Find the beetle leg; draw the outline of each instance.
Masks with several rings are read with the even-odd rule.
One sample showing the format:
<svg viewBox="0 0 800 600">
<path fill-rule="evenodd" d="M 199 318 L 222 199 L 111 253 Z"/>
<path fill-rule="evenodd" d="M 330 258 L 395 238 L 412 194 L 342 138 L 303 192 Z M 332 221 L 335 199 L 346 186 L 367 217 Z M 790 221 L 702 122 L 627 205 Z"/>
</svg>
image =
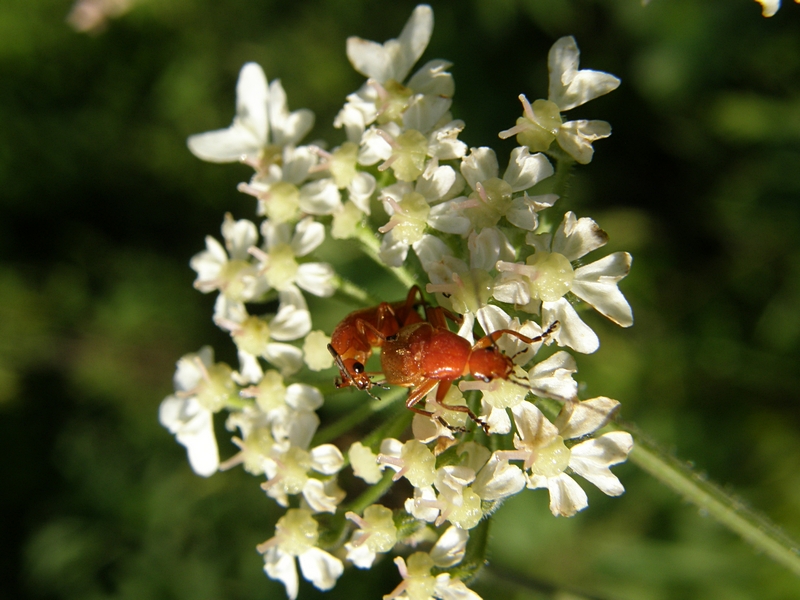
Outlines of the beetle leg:
<svg viewBox="0 0 800 600">
<path fill-rule="evenodd" d="M 546 339 L 556 330 L 559 325 L 559 321 L 554 321 L 541 335 L 531 338 L 517 331 L 506 329 L 497 330 L 485 336 L 477 341 L 472 348 L 474 350 L 488 347 L 494 345 L 499 338 L 506 334 L 517 338 L 525 343 L 530 344 L 542 341 Z"/>
<path fill-rule="evenodd" d="M 480 426 L 487 434 L 489 433 L 488 429 L 489 425 L 482 419 L 474 414 L 474 413 L 467 405 L 450 405 L 445 403 L 444 400 L 453 382 L 452 380 L 448 380 L 439 382 L 439 387 L 436 394 L 435 403 L 448 410 L 466 413 L 470 419 Z"/>
</svg>

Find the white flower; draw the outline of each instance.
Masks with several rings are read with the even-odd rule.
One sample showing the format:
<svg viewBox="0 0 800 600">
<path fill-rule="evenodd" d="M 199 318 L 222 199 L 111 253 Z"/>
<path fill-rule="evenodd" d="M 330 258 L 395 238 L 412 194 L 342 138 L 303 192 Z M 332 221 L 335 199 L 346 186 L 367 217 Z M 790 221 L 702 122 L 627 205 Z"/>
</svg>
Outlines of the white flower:
<svg viewBox="0 0 800 600">
<path fill-rule="evenodd" d="M 394 523 L 391 510 L 381 505 L 370 505 L 364 511 L 363 518 L 352 512 L 346 512 L 345 517 L 356 524 L 359 528 L 354 532 L 350 541 L 345 546 L 347 553 L 347 559 L 359 568 L 366 569 L 371 567 L 377 554 L 390 551 L 397 541 L 397 529 Z"/>
<path fill-rule="evenodd" d="M 224 248 L 214 237 L 206 236 L 206 250 L 194 255 L 190 261 L 190 267 L 198 273 L 193 286 L 205 294 L 218 289 L 220 293 L 215 304 L 214 319 L 229 319 L 245 310 L 243 303 L 257 299 L 269 289 L 262 278 L 257 277 L 258 273 L 257 267 L 252 262 L 248 250 L 256 242 L 258 237 L 255 224 L 245 219 L 234 221 L 231 215 L 227 212 L 221 229 L 225 244 Z"/>
<path fill-rule="evenodd" d="M 438 160 L 431 160 L 413 185 L 407 182 L 399 182 L 383 189 L 380 196 L 390 220 L 378 230 L 384 234 L 380 250 L 381 259 L 389 266 L 401 266 L 407 255 L 409 246 L 415 246 L 422 241 L 428 226 L 443 226 L 439 216 L 441 212 L 435 204 L 443 199 L 458 193 L 463 185 L 463 181 L 450 166 L 438 166 Z M 469 223 L 462 219 L 463 223 L 453 223 L 451 229 L 460 230 Z"/>
<path fill-rule="evenodd" d="M 288 441 L 291 445 L 303 448 L 307 448 L 319 424 L 319 419 L 315 412 L 323 403 L 323 396 L 317 388 L 303 383 L 294 383 L 286 386 L 280 373 L 269 369 L 258 383 L 241 391 L 241 396 L 255 399 L 257 409 L 262 414 L 261 425 L 269 425 L 272 437 L 279 442 Z M 246 440 L 248 433 L 243 430 L 243 434 Z M 241 428 L 241 424 L 237 421 L 232 421 Z M 229 425 L 233 418 L 232 414 Z"/>
<path fill-rule="evenodd" d="M 199 158 L 212 162 L 257 161 L 269 147 L 271 134 L 271 143 L 278 147 L 297 143 L 313 126 L 314 117 L 310 110 L 304 109 L 289 113 L 285 93 L 278 79 L 268 86 L 263 70 L 258 64 L 250 62 L 242 66 L 236 88 L 236 115 L 231 126 L 227 128 L 190 136 L 188 140 L 189 149 Z"/>
<path fill-rule="evenodd" d="M 624 489 L 618 478 L 612 474 L 609 467 L 625 461 L 633 445 L 632 437 L 628 432 L 614 431 L 579 443 L 571 447 L 565 445 L 564 440 L 578 438 L 591 434 L 606 424 L 618 406 L 619 402 L 603 397 L 599 397 L 587 401 L 566 403 L 554 425 L 547 420 L 540 410 L 530 403 L 524 402 L 512 409 L 518 433 L 514 439 L 515 451 L 500 451 L 501 456 L 509 460 L 523 460 L 529 488 L 548 488 L 550 495 L 550 510 L 556 516 L 571 516 L 588 506 L 587 496 L 581 488 L 566 472 L 567 467 L 588 480 L 609 496 L 617 496 L 623 493 Z"/>
<path fill-rule="evenodd" d="M 235 386 L 231 377 L 232 372 L 226 364 L 213 362 L 213 350 L 207 345 L 197 353 L 185 355 L 178 361 L 174 381 L 176 393 L 162 400 L 159 412 L 159 422 L 176 436 L 177 441 L 186 447 L 191 468 L 198 474 L 207 477 L 217 471 L 219 464 L 218 449 L 213 426 L 213 414 L 224 407 L 231 395 L 235 394 Z"/>
<path fill-rule="evenodd" d="M 414 552 L 406 561 L 401 557 L 396 557 L 394 561 L 397 566 L 403 580 L 390 594 L 383 596 L 384 600 L 393 600 L 397 598 L 402 598 L 410 600 L 426 600 L 430 598 L 435 598 L 443 600 L 480 600 L 480 596 L 468 589 L 464 583 L 458 579 L 452 578 L 449 573 L 441 573 L 435 576 L 430 573 L 436 565 L 431 555 L 423 552 Z"/>
<path fill-rule="evenodd" d="M 629 273 L 632 259 L 627 252 L 617 252 L 589 264 L 574 268 L 571 263 L 605 244 L 609 237 L 591 218 L 578 219 L 568 211 L 555 234 L 528 234 L 526 241 L 536 249 L 524 264 L 499 261 L 496 268 L 503 273 L 494 286 L 494 297 L 501 301 L 521 305 L 524 310 L 534 313 L 541 311 L 543 322 L 550 323 L 558 321 L 559 325 L 553 336 L 559 345 L 568 346 L 581 353 L 592 353 L 599 347 L 599 338 L 581 319 L 564 295 L 570 292 L 622 327 L 630 327 L 633 322 L 632 310 L 616 284 Z"/>
<path fill-rule="evenodd" d="M 778 10 L 781 4 L 780 0 L 755 0 L 762 5 L 762 15 L 765 17 L 772 17 Z M 795 0 L 796 3 L 800 3 L 800 0 Z"/>
<path fill-rule="evenodd" d="M 244 308 L 232 314 L 227 319 L 217 319 L 217 324 L 230 332 L 237 347 L 240 364 L 239 379 L 241 384 L 258 382 L 263 377 L 263 370 L 257 358 L 263 358 L 279 368 L 284 376 L 293 373 L 302 368 L 302 349 L 282 342 L 295 340 L 307 334 L 311 328 L 311 318 L 304 298 L 298 288 L 290 287 L 279 293 L 280 303 L 277 314 L 270 318 L 249 315 Z"/>
<path fill-rule="evenodd" d="M 370 448 L 357 441 L 353 443 L 348 451 L 348 457 L 355 476 L 360 478 L 369 484 L 375 484 L 381 479 L 382 475 L 380 468 L 377 461 L 377 457 Z"/>
<path fill-rule="evenodd" d="M 333 280 L 335 274 L 333 268 L 327 263 L 314 262 L 298 264 L 296 259 L 307 255 L 317 248 L 324 240 L 325 230 L 322 224 L 308 217 L 298 223 L 293 229 L 291 225 L 284 223 L 275 223 L 266 219 L 262 224 L 261 229 L 265 242 L 264 249 L 251 247 L 250 252 L 259 260 L 258 272 L 269 286 L 280 291 L 290 290 L 296 285 L 313 294 L 324 297 L 332 295 L 334 291 Z"/>
<path fill-rule="evenodd" d="M 333 444 L 324 444 L 308 450 L 292 445 L 287 451 L 266 460 L 264 469 L 268 480 L 260 486 L 265 492 L 282 506 L 288 506 L 288 496 L 302 494 L 304 499 L 314 512 L 327 512 L 334 513 L 338 504 L 344 497 L 344 493 L 336 487 L 334 479 L 330 479 L 327 487 L 324 481 L 309 476 L 310 471 L 329 476 L 337 473 L 344 466 L 344 460 L 340 451 Z"/>
<path fill-rule="evenodd" d="M 473 191 L 469 196 L 469 200 L 457 199 L 452 202 L 458 202 L 464 215 L 469 219 L 473 228 L 479 231 L 484 228 L 495 227 L 501 218 L 505 218 L 513 225 L 531 231 L 538 226 L 537 211 L 552 205 L 558 197 L 552 194 L 530 197 L 526 194 L 513 198 L 513 194 L 527 190 L 554 173 L 553 167 L 542 153 L 530 154 L 527 147 L 521 145 L 512 151 L 508 166 L 501 180 L 499 176 L 499 168 L 496 156 L 493 150 L 487 147 L 473 148 L 468 156 L 462 159 L 461 173 Z"/>
<path fill-rule="evenodd" d="M 618 87 L 620 80 L 612 75 L 603 72 L 590 70 L 578 70 L 579 52 L 573 36 L 559 38 L 552 47 L 548 56 L 549 78 L 549 100 L 536 100 L 532 105 L 523 94 L 519 97 L 523 105 L 523 116 L 518 118 L 516 126 L 499 134 L 503 139 L 516 135 L 518 144 L 527 146 L 533 151 L 546 151 L 554 140 L 579 163 L 584 164 L 591 162 L 593 154 L 592 142 L 610 136 L 611 128 L 608 122 L 583 120 L 563 122 L 560 113 L 581 105 Z"/>
<path fill-rule="evenodd" d="M 299 562 L 301 571 L 305 579 L 313 583 L 316 588 L 325 591 L 333 588 L 343 571 L 343 565 L 340 560 L 316 546 L 319 538 L 318 525 L 308 509 L 290 509 L 278 520 L 274 537 L 259 545 L 257 549 L 264 557 L 265 563 L 264 570 L 269 577 L 280 581 L 284 584 L 289 600 L 295 600 L 298 593 L 298 579 L 295 556 Z"/>
<path fill-rule="evenodd" d="M 347 38 L 347 56 L 354 68 L 369 79 L 362 88 L 347 98 L 347 102 L 334 121 L 335 127 L 346 127 L 349 141 L 359 141 L 366 127 L 377 119 L 379 123 L 400 122 L 405 111 L 421 98 L 432 98 L 434 102 L 448 100 L 454 93 L 453 77 L 445 70 L 451 66 L 447 61 L 437 60 L 428 62 L 403 86 L 403 82 L 428 45 L 433 27 L 433 13 L 429 5 L 416 6 L 398 39 L 391 39 L 382 44 L 355 37 Z"/>
<path fill-rule="evenodd" d="M 272 163 L 259 169 L 248 183 L 240 183 L 237 189 L 258 199 L 258 214 L 267 216 L 274 223 L 291 223 L 297 221 L 302 214 L 321 215 L 330 215 L 341 206 L 341 195 L 333 178 L 329 177 L 320 177 L 314 174 L 325 168 L 319 163 L 320 151 L 316 146 L 287 146 L 282 149 L 280 164 Z"/>
</svg>

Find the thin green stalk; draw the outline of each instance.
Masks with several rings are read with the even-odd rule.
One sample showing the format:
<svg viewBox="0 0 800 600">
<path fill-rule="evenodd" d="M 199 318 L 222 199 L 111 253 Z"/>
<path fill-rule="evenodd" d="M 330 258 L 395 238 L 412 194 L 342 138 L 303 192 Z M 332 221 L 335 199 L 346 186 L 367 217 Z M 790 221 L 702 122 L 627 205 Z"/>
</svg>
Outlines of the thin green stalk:
<svg viewBox="0 0 800 600">
<path fill-rule="evenodd" d="M 726 493 L 687 466 L 657 449 L 638 435 L 629 460 L 699 508 L 705 513 L 749 542 L 758 550 L 769 556 L 796 574 L 800 576 L 800 556 L 797 544 L 766 519 L 744 506 L 740 500 Z"/>
<path fill-rule="evenodd" d="M 380 244 L 374 232 L 365 226 L 360 226 L 356 228 L 357 235 L 355 239 L 359 242 L 366 254 L 381 267 L 386 268 L 386 264 L 381 259 L 379 255 Z M 414 276 L 407 270 L 403 268 L 392 268 L 388 270 L 408 289 L 416 283 Z"/>
<path fill-rule="evenodd" d="M 374 400 L 365 403 L 361 409 L 352 411 L 337 421 L 325 427 L 317 432 L 313 439 L 313 445 L 331 442 L 349 431 L 378 412 L 386 409 L 395 404 L 407 391 L 405 388 L 396 387 L 387 392 L 380 400 Z"/>
</svg>

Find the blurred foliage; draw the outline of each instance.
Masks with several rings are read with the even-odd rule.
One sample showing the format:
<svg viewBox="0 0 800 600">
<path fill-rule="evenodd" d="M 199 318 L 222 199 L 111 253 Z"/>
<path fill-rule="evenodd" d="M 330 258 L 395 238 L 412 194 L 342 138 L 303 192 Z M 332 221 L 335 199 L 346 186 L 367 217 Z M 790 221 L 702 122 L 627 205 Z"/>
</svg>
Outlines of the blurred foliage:
<svg viewBox="0 0 800 600">
<path fill-rule="evenodd" d="M 77 34 L 65 24 L 68 0 L 4 0 L 0 5 L 0 437 L 3 454 L 0 598 L 281 598 L 284 588 L 263 576 L 255 545 L 271 536 L 278 512 L 250 477 L 236 470 L 205 480 L 191 474 L 183 450 L 157 422 L 158 403 L 170 390 L 175 360 L 209 342 L 224 360 L 233 361 L 232 344 L 210 322 L 212 298 L 194 292 L 188 260 L 219 227 L 225 211 L 252 217 L 253 201 L 235 191 L 248 168 L 203 164 L 185 150 L 186 135 L 226 125 L 233 114 L 235 78 L 242 63 L 254 59 L 287 88 L 291 108 L 310 107 L 318 116 L 313 138 L 342 141 L 330 123 L 346 95 L 362 83 L 344 56 L 347 35 L 382 40 L 397 35 L 414 4 L 406 1 L 142 0 L 95 35 Z M 517 95 L 546 96 L 548 46 L 561 35 L 576 35 L 584 66 L 621 76 L 621 88 L 570 115 L 611 121 L 615 135 L 598 143 L 592 164 L 577 171 L 563 206 L 595 219 L 611 234 L 611 250 L 627 249 L 636 256 L 633 271 L 621 286 L 634 308 L 636 327 L 623 331 L 587 314 L 604 343 L 596 355 L 578 358 L 585 397 L 606 394 L 623 402 L 623 417 L 784 527 L 796 539 L 800 530 L 800 262 L 800 7 L 789 2 L 770 20 L 752 0 L 653 0 L 645 7 L 635 0 L 444 0 L 433 3 L 437 25 L 425 58 L 450 58 L 458 87 L 453 113 L 467 122 L 464 141 L 509 152 L 513 142 L 499 142 L 495 133 L 512 125 L 520 110 Z M 616 500 L 589 489 L 590 509 L 569 520 L 550 517 L 545 492 L 518 495 L 496 513 L 490 566 L 474 588 L 486 598 L 779 599 L 799 596 L 800 582 L 628 464 L 616 469 L 628 491 Z M 378 598 L 399 581 L 395 566 L 386 561 L 367 572 L 350 569 L 327 598 Z M 389 282 L 373 284 L 369 291 L 390 300 L 404 292 Z M 328 331 L 349 308 L 314 317 Z M 341 256 L 338 266 L 355 277 L 362 267 Z M 303 582 L 301 598 L 323 597 Z"/>
</svg>

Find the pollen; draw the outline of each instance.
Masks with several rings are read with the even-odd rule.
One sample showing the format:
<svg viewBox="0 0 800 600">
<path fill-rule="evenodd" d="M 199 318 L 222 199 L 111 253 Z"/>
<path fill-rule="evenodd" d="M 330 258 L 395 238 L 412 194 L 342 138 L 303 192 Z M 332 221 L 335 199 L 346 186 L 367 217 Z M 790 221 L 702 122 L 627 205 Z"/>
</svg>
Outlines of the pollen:
<svg viewBox="0 0 800 600">
<path fill-rule="evenodd" d="M 298 556 L 306 552 L 315 546 L 319 538 L 318 524 L 311 515 L 311 511 L 304 509 L 290 509 L 284 516 L 279 519 L 276 525 L 276 536 L 280 549 L 287 554 L 294 556 Z"/>
<path fill-rule="evenodd" d="M 554 477 L 565 471 L 568 466 L 571 455 L 571 451 L 567 448 L 561 436 L 556 436 L 548 445 L 538 450 L 535 461 L 532 467 L 532 473 L 546 477 Z"/>
<path fill-rule="evenodd" d="M 574 271 L 570 262 L 565 256 L 559 253 L 551 253 L 540 251 L 529 257 L 527 261 L 533 272 L 530 276 L 530 289 L 532 297 L 547 302 L 556 301 L 571 290 L 574 277 Z"/>
<path fill-rule="evenodd" d="M 297 273 L 299 267 L 295 259 L 295 255 L 291 247 L 287 244 L 279 244 L 269 249 L 269 262 L 265 277 L 270 286 L 281 291 L 289 284 L 295 281 Z"/>
<path fill-rule="evenodd" d="M 393 159 L 391 166 L 397 179 L 401 181 L 413 181 L 420 177 L 424 171 L 428 148 L 428 139 L 418 131 L 411 129 L 401 134 L 395 140 L 396 144 L 391 160 Z"/>
</svg>

